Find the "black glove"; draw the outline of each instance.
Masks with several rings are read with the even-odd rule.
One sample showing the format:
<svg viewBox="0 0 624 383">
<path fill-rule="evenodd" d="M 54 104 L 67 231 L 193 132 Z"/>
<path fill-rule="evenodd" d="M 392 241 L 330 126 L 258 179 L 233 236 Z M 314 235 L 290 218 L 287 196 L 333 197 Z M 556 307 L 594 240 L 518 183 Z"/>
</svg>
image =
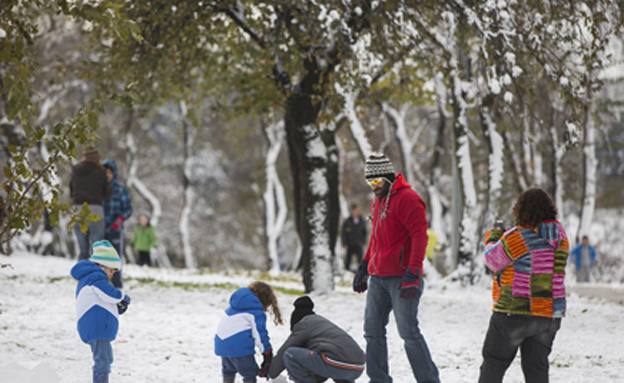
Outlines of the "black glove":
<svg viewBox="0 0 624 383">
<path fill-rule="evenodd" d="M 267 377 L 268 372 L 273 356 L 272 350 L 269 350 L 263 354 L 263 361 L 260 368 L 259 375 L 261 377 Z"/>
<path fill-rule="evenodd" d="M 368 273 L 368 261 L 362 261 L 359 266 L 354 277 L 353 282 L 353 289 L 355 292 L 362 293 L 367 290 L 367 283 L 369 274 Z"/>
<path fill-rule="evenodd" d="M 120 315 L 125 313 L 126 312 L 131 301 L 130 297 L 126 294 L 122 300 L 123 301 L 117 302 L 118 312 Z"/>
</svg>

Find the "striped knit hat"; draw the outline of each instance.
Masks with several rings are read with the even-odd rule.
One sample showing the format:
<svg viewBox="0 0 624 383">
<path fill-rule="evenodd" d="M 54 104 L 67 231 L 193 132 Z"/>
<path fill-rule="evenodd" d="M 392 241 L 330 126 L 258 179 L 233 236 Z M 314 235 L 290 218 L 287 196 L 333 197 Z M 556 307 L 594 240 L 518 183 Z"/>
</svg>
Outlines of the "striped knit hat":
<svg viewBox="0 0 624 383">
<path fill-rule="evenodd" d="M 99 152 L 96 147 L 92 145 L 89 145 L 84 148 L 83 153 L 83 157 L 85 161 L 94 162 L 100 162 L 101 158 Z"/>
<path fill-rule="evenodd" d="M 119 270 L 121 269 L 122 263 L 120 258 L 117 252 L 110 242 L 106 240 L 102 240 L 94 243 L 93 246 L 93 253 L 89 260 L 100 265 L 108 267 L 112 269 Z"/>
<path fill-rule="evenodd" d="M 365 179 L 382 178 L 387 178 L 390 182 L 394 182 L 395 178 L 395 173 L 393 165 L 389 159 L 385 155 L 381 153 L 373 153 L 366 159 L 365 168 Z"/>
</svg>

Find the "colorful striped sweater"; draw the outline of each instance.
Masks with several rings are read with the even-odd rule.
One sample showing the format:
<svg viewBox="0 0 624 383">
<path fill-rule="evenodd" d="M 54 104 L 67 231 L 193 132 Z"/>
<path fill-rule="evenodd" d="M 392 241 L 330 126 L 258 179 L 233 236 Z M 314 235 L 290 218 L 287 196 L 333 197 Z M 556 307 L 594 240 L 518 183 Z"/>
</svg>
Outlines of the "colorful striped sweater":
<svg viewBox="0 0 624 383">
<path fill-rule="evenodd" d="M 564 279 L 569 247 L 568 238 L 560 223 L 554 219 L 540 223 L 536 229 L 529 227 L 515 227 L 500 235 L 500 230 L 492 230 L 486 234 L 486 246 L 484 252 L 486 264 L 494 273 L 492 286 L 493 306 L 494 311 L 512 314 L 557 318 L 564 317 L 566 308 Z"/>
</svg>

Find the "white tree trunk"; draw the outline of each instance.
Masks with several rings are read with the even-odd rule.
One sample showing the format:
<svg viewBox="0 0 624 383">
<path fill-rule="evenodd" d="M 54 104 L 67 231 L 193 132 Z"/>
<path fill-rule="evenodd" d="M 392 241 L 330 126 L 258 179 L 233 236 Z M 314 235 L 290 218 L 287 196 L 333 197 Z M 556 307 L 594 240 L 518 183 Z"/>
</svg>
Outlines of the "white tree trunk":
<svg viewBox="0 0 624 383">
<path fill-rule="evenodd" d="M 126 145 L 130 157 L 128 167 L 128 172 L 127 181 L 128 187 L 134 189 L 143 198 L 147 201 L 150 206 L 150 221 L 153 226 L 157 228 L 162 211 L 160 200 L 149 189 L 137 176 L 138 160 L 137 162 L 138 151 L 132 134 L 129 131 L 126 136 Z M 170 261 L 163 246 L 159 240 L 159 244 L 152 256 L 157 262 L 160 267 L 170 268 L 172 266 Z"/>
<path fill-rule="evenodd" d="M 280 271 L 280 265 L 277 244 L 279 238 L 283 230 L 286 220 L 288 211 L 284 189 L 281 183 L 275 166 L 281 149 L 285 134 L 283 120 L 266 127 L 265 131 L 269 146 L 266 157 L 265 169 L 266 173 L 266 189 L 263 196 L 264 197 L 266 213 L 266 229 L 268 253 L 271 261 L 270 274 L 274 276 L 278 275 Z"/>
<path fill-rule="evenodd" d="M 498 133 L 496 124 L 491 118 L 489 108 L 483 106 L 483 120 L 487 126 L 488 138 L 491 150 L 488 157 L 489 162 L 488 165 L 489 172 L 488 181 L 488 205 L 484 220 L 484 225 L 493 225 L 498 215 L 502 185 L 503 175 L 504 170 L 503 167 L 504 164 L 503 151 L 504 146 L 502 136 Z"/>
<path fill-rule="evenodd" d="M 350 93 L 347 89 L 342 88 L 337 82 L 335 86 L 337 91 L 344 99 L 344 105 L 342 113 L 349 121 L 349 128 L 352 136 L 358 147 L 363 158 L 367 158 L 373 151 L 372 147 L 366 136 L 366 133 L 357 115 L 355 108 L 355 101 L 358 97 L 358 93 Z"/>
<path fill-rule="evenodd" d="M 182 249 L 186 268 L 193 269 L 197 268 L 193 253 L 190 236 L 190 227 L 189 223 L 193 205 L 194 194 L 192 185 L 191 185 L 193 161 L 192 150 L 193 135 L 191 131 L 192 128 L 186 123 L 187 107 L 183 100 L 180 104 L 181 113 L 180 118 L 182 119 L 184 134 L 184 147 L 183 180 L 183 207 L 179 223 L 179 229 L 182 245 Z"/>
<path fill-rule="evenodd" d="M 594 105 L 591 101 L 587 113 L 585 124 L 583 154 L 584 159 L 583 186 L 584 188 L 580 223 L 577 235 L 577 242 L 585 235 L 589 236 L 595 207 L 596 191 L 596 171 L 597 163 L 595 151 L 595 128 L 593 115 Z"/>
<path fill-rule="evenodd" d="M 477 256 L 477 236 L 478 218 L 479 212 L 477 208 L 477 195 L 474 181 L 474 177 L 468 136 L 469 128 L 467 118 L 468 105 L 467 105 L 463 95 L 465 82 L 456 74 L 453 81 L 454 102 L 459 104 L 454 106 L 459 110 L 454 123 L 455 141 L 456 146 L 454 155 L 456 156 L 462 195 L 461 231 L 460 234 L 459 251 L 470 258 L 469 269 L 459 271 L 461 276 L 468 276 L 472 278 Z"/>
<path fill-rule="evenodd" d="M 560 144 L 556 127 L 552 125 L 549 130 L 551 138 L 553 154 L 554 156 L 553 165 L 554 193 L 553 197 L 556 206 L 559 211 L 560 216 L 564 213 L 562 212 L 563 206 L 563 194 L 562 171 L 561 164 L 565 150 L 564 146 Z"/>
<path fill-rule="evenodd" d="M 414 186 L 415 179 L 414 174 L 421 180 L 426 178 L 423 174 L 417 163 L 413 159 L 413 150 L 417 143 L 420 134 L 424 128 L 424 125 L 421 125 L 410 135 L 407 128 L 407 115 L 410 108 L 408 104 L 401 105 L 399 110 L 398 110 L 387 103 L 383 103 L 382 106 L 387 115 L 393 120 L 395 127 L 395 133 L 401 152 L 404 167 L 403 172 L 406 179 L 409 182 Z"/>
</svg>

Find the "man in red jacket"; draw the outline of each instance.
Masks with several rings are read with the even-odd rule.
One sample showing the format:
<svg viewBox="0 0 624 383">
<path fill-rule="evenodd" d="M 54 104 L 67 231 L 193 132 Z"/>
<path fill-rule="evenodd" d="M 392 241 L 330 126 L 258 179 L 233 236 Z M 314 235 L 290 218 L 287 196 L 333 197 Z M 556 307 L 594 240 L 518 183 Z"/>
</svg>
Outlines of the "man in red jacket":
<svg viewBox="0 0 624 383">
<path fill-rule="evenodd" d="M 419 303 L 423 291 L 422 268 L 427 242 L 427 224 L 425 212 L 426 206 L 424 202 L 405 180 L 402 174 L 395 175 L 393 165 L 384 154 L 373 154 L 367 158 L 365 166 L 365 177 L 375 196 L 371 205 L 372 219 L 371 238 L 365 255 L 354 278 L 353 285 L 354 291 L 362 293 L 368 289 L 365 313 L 364 335 L 367 342 L 366 359 L 366 367 L 371 383 L 390 383 L 392 379 L 389 374 L 386 332 L 390 311 L 394 311 L 395 318 L 399 334 L 404 341 L 404 347 L 414 375 L 418 383 L 440 382 L 438 370 L 432 359 L 426 342 L 419 329 L 417 316 Z M 370 274 L 370 287 L 367 282 Z"/>
</svg>

